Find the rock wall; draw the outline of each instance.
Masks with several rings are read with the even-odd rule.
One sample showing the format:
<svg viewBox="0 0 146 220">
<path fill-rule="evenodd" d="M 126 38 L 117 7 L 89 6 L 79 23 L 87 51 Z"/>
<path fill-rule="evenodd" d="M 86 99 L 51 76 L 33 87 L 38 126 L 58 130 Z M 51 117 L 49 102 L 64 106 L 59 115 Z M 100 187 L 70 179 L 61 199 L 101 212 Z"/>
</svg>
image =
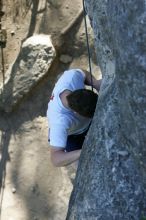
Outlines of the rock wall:
<svg viewBox="0 0 146 220">
<path fill-rule="evenodd" d="M 84 145 L 80 161 L 73 192 L 71 196 L 67 218 L 67 220 L 73 219 L 120 220 L 138 220 L 145 219 L 146 213 L 146 153 L 146 149 L 145 145 L 146 141 L 146 69 L 146 4 L 144 0 L 125 1 L 103 0 L 86 0 L 86 8 L 94 31 L 95 39 L 95 45 L 97 52 L 97 59 L 102 71 L 103 76 L 103 80 L 95 115 Z"/>
</svg>

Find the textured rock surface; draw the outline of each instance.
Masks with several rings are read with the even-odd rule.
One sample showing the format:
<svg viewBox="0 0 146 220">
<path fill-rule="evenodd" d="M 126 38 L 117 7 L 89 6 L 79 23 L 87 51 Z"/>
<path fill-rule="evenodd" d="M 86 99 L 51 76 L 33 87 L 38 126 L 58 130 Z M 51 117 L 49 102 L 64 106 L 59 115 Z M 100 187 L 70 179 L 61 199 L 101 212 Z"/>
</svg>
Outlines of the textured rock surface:
<svg viewBox="0 0 146 220">
<path fill-rule="evenodd" d="M 87 11 L 94 31 L 98 62 L 101 68 L 103 76 L 103 81 L 100 93 L 100 96 L 93 122 L 84 145 L 79 166 L 74 189 L 71 197 L 67 219 L 106 220 L 141 220 L 146 214 L 146 145 L 145 147 L 146 139 L 146 27 L 146 2 L 143 0 L 126 1 L 86 0 Z"/>
<path fill-rule="evenodd" d="M 60 61 L 63 63 L 67 64 L 68 63 L 72 63 L 70 62 L 74 59 L 70 56 L 65 54 L 62 54 L 60 57 Z"/>
<path fill-rule="evenodd" d="M 25 95 L 44 77 L 51 65 L 51 64 L 55 57 L 55 50 L 51 42 L 49 35 L 36 35 L 27 39 L 23 44 L 20 52 L 16 60 L 12 66 L 8 71 L 6 74 L 7 75 L 7 79 L 5 80 L 4 89 L 2 89 L 3 85 L 1 85 L 0 102 L 0 109 L 1 109 L 7 112 L 11 111 L 12 109 L 23 97 Z"/>
</svg>

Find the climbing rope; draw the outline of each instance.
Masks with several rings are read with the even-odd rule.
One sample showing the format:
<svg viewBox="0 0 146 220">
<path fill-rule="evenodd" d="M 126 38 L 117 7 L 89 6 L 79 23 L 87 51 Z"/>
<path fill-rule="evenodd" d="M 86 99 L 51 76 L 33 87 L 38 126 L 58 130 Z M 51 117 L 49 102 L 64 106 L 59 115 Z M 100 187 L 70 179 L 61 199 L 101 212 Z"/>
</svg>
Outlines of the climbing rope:
<svg viewBox="0 0 146 220">
<path fill-rule="evenodd" d="M 89 41 L 88 32 L 87 25 L 86 16 L 87 12 L 86 14 L 85 3 L 85 2 L 86 1 L 82 0 L 83 5 L 84 19 L 85 29 L 86 39 L 87 47 L 88 55 L 89 69 L 91 80 L 91 88 L 93 92 L 93 82 L 92 73 L 91 58 L 90 50 Z"/>
</svg>

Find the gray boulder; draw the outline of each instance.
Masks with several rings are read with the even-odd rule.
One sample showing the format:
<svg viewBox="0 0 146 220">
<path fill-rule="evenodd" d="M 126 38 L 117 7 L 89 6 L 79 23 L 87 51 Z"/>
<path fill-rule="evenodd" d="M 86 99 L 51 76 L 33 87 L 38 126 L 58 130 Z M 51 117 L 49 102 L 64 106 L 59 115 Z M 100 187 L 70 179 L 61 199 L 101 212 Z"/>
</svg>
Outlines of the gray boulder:
<svg viewBox="0 0 146 220">
<path fill-rule="evenodd" d="M 20 52 L 16 60 L 12 66 L 10 67 L 6 73 L 6 77 L 4 85 L 4 88 L 2 84 L 0 86 L 0 110 L 3 110 L 7 112 L 10 112 L 13 108 L 25 95 L 29 93 L 32 89 L 47 73 L 54 59 L 56 54 L 49 35 L 34 35 L 26 40 L 22 45 Z"/>
</svg>

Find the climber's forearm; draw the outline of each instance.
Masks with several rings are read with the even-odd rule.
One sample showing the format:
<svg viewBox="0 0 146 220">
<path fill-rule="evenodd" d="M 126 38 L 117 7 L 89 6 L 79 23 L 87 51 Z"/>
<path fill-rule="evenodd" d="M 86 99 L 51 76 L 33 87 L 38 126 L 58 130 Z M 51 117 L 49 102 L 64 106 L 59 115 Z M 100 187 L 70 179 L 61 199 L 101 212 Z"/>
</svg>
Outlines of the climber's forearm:
<svg viewBox="0 0 146 220">
<path fill-rule="evenodd" d="M 101 80 L 97 80 L 92 74 L 92 78 L 91 75 L 87 70 L 83 70 L 83 71 L 85 74 L 86 75 L 85 80 L 85 84 L 88 85 L 93 85 L 93 89 L 94 87 L 99 93 L 101 82 L 103 80 L 99 79 Z"/>
<path fill-rule="evenodd" d="M 98 80 L 95 80 L 97 81 L 93 80 L 93 88 L 94 88 L 99 92 L 102 80 L 102 79 Z"/>
<path fill-rule="evenodd" d="M 81 152 L 81 150 L 77 150 L 69 152 L 65 152 L 62 148 L 62 150 L 57 149 L 59 150 L 57 150 L 52 147 L 51 148 L 51 159 L 52 163 L 54 166 L 59 167 L 66 166 L 78 160 L 80 156 Z"/>
</svg>

